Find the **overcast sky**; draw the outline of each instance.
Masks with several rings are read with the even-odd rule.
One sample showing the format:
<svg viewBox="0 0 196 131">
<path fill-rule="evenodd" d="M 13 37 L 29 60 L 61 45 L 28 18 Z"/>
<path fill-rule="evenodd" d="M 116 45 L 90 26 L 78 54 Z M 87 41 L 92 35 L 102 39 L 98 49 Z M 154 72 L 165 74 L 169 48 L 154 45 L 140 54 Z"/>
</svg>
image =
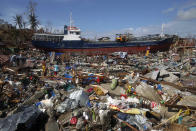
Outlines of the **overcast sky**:
<svg viewBox="0 0 196 131">
<path fill-rule="evenodd" d="M 196 0 L 131 0 L 34 0 L 37 4 L 36 13 L 40 22 L 43 27 L 49 24 L 53 26 L 53 28 L 58 29 L 63 29 L 63 24 L 69 24 L 69 16 L 72 11 L 72 17 L 74 21 L 74 25 L 81 28 L 83 35 L 87 37 L 111 36 L 117 33 L 130 32 L 137 36 L 149 34 L 161 33 L 161 25 L 164 24 L 164 33 L 176 34 L 184 36 L 189 35 L 196 35 Z M 0 18 L 6 19 L 9 23 L 13 23 L 13 16 L 17 14 L 24 14 L 27 10 L 28 0 L 1 0 L 0 9 Z"/>
</svg>

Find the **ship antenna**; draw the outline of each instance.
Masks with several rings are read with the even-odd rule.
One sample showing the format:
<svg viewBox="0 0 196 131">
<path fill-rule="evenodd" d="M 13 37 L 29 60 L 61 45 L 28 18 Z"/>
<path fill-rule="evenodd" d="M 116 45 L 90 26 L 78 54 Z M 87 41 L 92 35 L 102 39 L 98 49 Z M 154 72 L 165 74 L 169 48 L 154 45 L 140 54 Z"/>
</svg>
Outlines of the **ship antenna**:
<svg viewBox="0 0 196 131">
<path fill-rule="evenodd" d="M 72 11 L 70 14 L 70 28 L 71 30 L 72 18 Z"/>
</svg>

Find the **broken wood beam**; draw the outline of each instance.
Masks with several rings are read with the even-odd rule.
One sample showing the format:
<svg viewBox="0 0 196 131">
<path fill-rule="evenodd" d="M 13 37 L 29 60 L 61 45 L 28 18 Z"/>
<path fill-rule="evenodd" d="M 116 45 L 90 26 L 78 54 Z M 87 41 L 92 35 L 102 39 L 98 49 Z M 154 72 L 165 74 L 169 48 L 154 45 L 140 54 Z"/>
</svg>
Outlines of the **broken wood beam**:
<svg viewBox="0 0 196 131">
<path fill-rule="evenodd" d="M 139 130 L 132 126 L 128 123 L 122 120 L 121 119 L 122 123 L 123 123 L 127 125 L 129 127 L 134 131 L 139 131 Z M 118 120 L 120 119 L 115 115 L 112 116 Z"/>
<path fill-rule="evenodd" d="M 188 87 L 183 87 L 170 82 L 163 81 L 159 81 L 149 78 L 142 76 L 138 77 L 143 80 L 146 80 L 152 82 L 156 84 L 159 84 L 168 85 L 180 90 L 181 91 L 188 91 L 192 93 L 196 94 L 196 88 Z"/>
<path fill-rule="evenodd" d="M 176 104 L 179 100 L 180 101 L 181 98 L 183 98 L 179 95 L 174 95 L 171 99 L 166 102 L 165 104 L 172 105 Z"/>
<path fill-rule="evenodd" d="M 183 109 L 187 109 L 196 110 L 196 107 L 190 106 L 179 105 L 175 105 L 165 104 L 166 107 L 173 108 Z"/>
</svg>

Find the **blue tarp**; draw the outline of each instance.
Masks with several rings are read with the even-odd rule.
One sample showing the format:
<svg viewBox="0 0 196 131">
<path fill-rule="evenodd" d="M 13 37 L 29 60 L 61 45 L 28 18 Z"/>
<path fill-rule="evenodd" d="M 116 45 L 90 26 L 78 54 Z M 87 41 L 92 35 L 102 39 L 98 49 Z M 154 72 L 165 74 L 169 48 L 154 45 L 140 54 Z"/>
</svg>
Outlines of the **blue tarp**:
<svg viewBox="0 0 196 131">
<path fill-rule="evenodd" d="M 70 66 L 66 66 L 65 69 L 68 70 L 72 69 L 72 67 Z"/>
<path fill-rule="evenodd" d="M 67 74 L 65 74 L 64 77 L 67 78 L 73 78 L 71 75 Z"/>
<path fill-rule="evenodd" d="M 89 74 L 88 77 L 89 75 L 88 80 L 96 80 L 96 77 L 94 77 L 94 74 Z"/>
<path fill-rule="evenodd" d="M 122 120 L 125 121 L 126 121 L 129 116 L 128 114 L 123 113 L 119 112 L 118 114 L 117 112 L 117 117 Z"/>
</svg>

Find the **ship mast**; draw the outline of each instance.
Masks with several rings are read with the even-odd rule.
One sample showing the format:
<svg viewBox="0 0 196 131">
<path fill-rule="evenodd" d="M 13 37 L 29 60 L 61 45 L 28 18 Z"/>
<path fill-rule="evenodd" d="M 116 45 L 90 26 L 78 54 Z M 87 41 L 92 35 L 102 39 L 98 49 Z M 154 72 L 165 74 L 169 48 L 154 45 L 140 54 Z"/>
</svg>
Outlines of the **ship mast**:
<svg viewBox="0 0 196 131">
<path fill-rule="evenodd" d="M 160 37 L 164 37 L 164 33 L 163 32 L 164 28 L 164 24 L 162 24 Z"/>
<path fill-rule="evenodd" d="M 70 14 L 70 28 L 71 30 L 72 22 L 72 11 Z"/>
</svg>

